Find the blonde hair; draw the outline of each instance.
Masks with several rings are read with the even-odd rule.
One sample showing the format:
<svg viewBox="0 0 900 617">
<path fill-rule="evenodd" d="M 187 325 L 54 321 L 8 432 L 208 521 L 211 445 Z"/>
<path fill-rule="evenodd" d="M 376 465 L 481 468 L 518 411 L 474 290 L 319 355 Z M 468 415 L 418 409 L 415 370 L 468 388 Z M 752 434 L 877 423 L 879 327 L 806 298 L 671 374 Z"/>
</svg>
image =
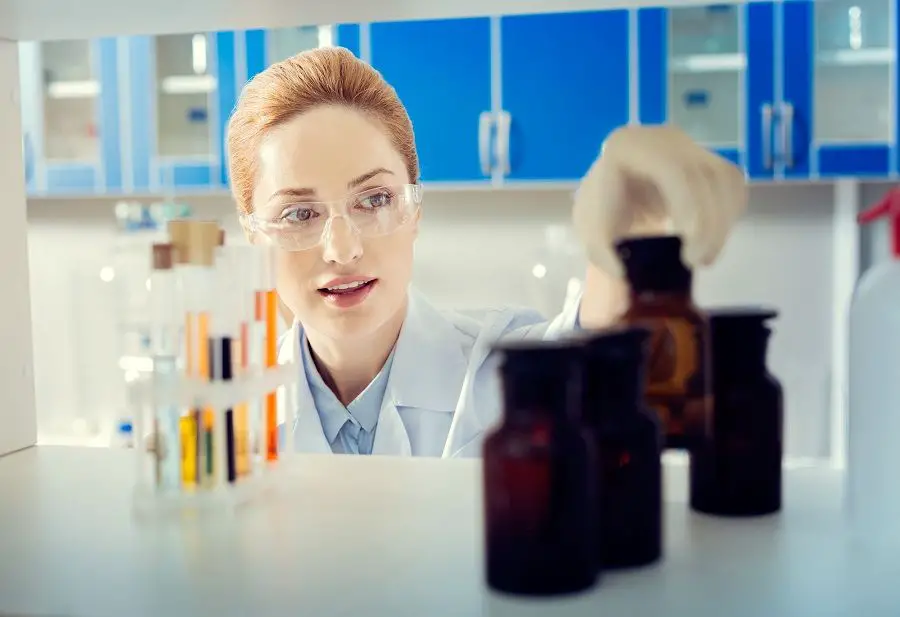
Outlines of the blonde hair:
<svg viewBox="0 0 900 617">
<path fill-rule="evenodd" d="M 239 212 L 252 212 L 252 199 L 258 168 L 258 150 L 261 142 L 271 129 L 318 106 L 341 105 L 357 110 L 381 124 L 394 146 L 405 161 L 410 182 L 418 182 L 419 166 L 412 126 L 408 115 L 396 92 L 377 71 L 344 48 L 322 48 L 302 53 L 272 65 L 254 77 L 244 88 L 228 126 L 226 138 L 231 187 Z"/>
</svg>

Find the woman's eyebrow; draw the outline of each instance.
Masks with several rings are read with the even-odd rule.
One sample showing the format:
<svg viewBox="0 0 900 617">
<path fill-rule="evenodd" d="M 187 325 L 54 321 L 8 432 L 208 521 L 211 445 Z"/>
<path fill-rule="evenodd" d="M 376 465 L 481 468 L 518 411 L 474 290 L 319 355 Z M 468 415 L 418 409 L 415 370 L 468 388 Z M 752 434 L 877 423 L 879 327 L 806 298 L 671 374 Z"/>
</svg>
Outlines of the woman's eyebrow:
<svg viewBox="0 0 900 617">
<path fill-rule="evenodd" d="M 315 195 L 315 191 L 310 188 L 284 188 L 276 191 L 269 197 L 267 201 L 271 201 L 277 197 L 282 197 L 307 198 Z"/>
<path fill-rule="evenodd" d="M 376 176 L 383 174 L 395 175 L 392 172 L 382 167 L 374 169 L 355 178 L 347 183 L 348 188 L 354 188 L 366 182 Z"/>
</svg>

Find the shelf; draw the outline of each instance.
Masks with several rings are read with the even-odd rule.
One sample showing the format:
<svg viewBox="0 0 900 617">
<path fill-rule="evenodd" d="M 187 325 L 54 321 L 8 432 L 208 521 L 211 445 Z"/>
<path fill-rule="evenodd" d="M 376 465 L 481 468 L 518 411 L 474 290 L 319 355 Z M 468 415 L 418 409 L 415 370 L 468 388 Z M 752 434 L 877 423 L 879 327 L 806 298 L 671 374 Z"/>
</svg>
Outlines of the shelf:
<svg viewBox="0 0 900 617">
<path fill-rule="evenodd" d="M 48 83 L 46 89 L 46 97 L 53 99 L 72 99 L 95 98 L 101 93 L 101 86 L 99 81 L 93 80 L 84 80 L 80 81 L 57 81 Z"/>
<path fill-rule="evenodd" d="M 869 48 L 871 49 L 847 50 L 821 51 L 816 53 L 816 62 L 819 66 L 834 67 L 844 67 L 883 65 L 888 65 L 894 62 L 896 55 L 894 50 L 889 48 Z"/>
<path fill-rule="evenodd" d="M 673 57 L 670 61 L 670 73 L 715 73 L 741 71 L 746 68 L 746 56 L 742 53 L 728 53 L 726 54 L 699 54 Z"/>
<path fill-rule="evenodd" d="M 171 76 L 161 79 L 160 88 L 164 94 L 204 94 L 209 93 L 215 90 L 217 85 L 216 78 L 210 75 L 185 75 L 183 76 Z"/>
</svg>

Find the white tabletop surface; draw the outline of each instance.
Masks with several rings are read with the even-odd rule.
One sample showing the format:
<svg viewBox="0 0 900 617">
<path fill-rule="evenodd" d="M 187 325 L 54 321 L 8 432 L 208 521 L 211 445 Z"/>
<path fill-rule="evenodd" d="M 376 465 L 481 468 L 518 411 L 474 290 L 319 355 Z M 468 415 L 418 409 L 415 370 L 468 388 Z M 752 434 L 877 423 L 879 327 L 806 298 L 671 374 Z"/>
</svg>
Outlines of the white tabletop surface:
<svg viewBox="0 0 900 617">
<path fill-rule="evenodd" d="M 786 473 L 786 509 L 781 515 L 750 521 L 725 520 L 689 514 L 684 502 L 685 478 L 683 466 L 667 465 L 666 556 L 660 566 L 606 576 L 595 591 L 573 599 L 551 602 L 521 601 L 498 597 L 483 591 L 480 463 L 473 461 L 317 456 L 297 457 L 278 488 L 261 506 L 243 511 L 234 520 L 152 527 L 134 522 L 131 515 L 132 458 L 128 451 L 46 446 L 0 458 L 0 614 L 81 617 L 282 616 L 488 617 L 525 615 L 651 617 L 659 615 L 702 617 L 876 617 L 900 615 L 900 551 L 851 541 L 840 511 L 841 474 L 826 468 L 794 469 Z"/>
</svg>

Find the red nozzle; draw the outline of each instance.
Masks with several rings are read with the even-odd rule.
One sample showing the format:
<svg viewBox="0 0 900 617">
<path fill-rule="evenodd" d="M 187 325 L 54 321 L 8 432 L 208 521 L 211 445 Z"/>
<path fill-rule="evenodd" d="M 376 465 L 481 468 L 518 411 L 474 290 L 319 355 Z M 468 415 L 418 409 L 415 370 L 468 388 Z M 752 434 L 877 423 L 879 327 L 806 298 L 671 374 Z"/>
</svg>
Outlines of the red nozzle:
<svg viewBox="0 0 900 617">
<path fill-rule="evenodd" d="M 896 259 L 900 259 L 900 188 L 894 188 L 889 191 L 881 200 L 866 210 L 860 213 L 857 218 L 858 223 L 863 224 L 869 223 L 884 218 L 889 218 L 890 231 L 892 242 L 892 254 Z"/>
</svg>

